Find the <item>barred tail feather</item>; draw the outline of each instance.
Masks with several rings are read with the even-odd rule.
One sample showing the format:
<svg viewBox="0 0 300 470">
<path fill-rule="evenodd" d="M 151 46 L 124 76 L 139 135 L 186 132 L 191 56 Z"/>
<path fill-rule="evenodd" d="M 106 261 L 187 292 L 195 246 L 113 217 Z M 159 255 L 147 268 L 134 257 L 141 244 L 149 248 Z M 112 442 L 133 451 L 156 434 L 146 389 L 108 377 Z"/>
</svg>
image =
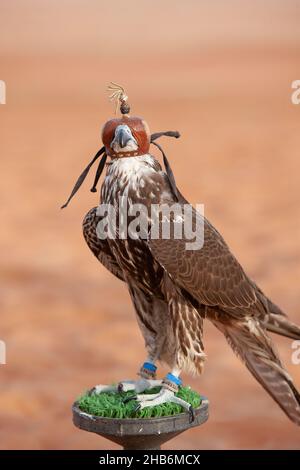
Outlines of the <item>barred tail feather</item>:
<svg viewBox="0 0 300 470">
<path fill-rule="evenodd" d="M 226 318 L 227 322 L 213 321 L 218 329 L 222 331 L 231 347 L 244 363 L 255 378 L 273 398 L 286 414 L 295 424 L 300 425 L 300 395 L 293 383 L 291 378 L 287 372 L 283 367 L 280 360 L 273 347 L 271 341 L 262 325 L 257 320 L 248 317 L 242 321 L 231 321 Z"/>
<path fill-rule="evenodd" d="M 268 316 L 267 324 L 265 325 L 268 331 L 276 333 L 283 336 L 291 338 L 291 339 L 300 340 L 300 327 L 292 322 L 285 316 L 270 313 Z"/>
</svg>

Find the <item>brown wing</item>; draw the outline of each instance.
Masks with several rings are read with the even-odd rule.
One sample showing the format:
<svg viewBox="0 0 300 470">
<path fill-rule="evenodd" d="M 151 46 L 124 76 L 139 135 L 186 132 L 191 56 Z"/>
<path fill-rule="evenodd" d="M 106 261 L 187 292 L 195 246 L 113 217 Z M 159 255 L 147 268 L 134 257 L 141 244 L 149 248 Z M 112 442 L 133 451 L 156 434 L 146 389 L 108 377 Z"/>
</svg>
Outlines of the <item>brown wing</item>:
<svg viewBox="0 0 300 470">
<path fill-rule="evenodd" d="M 173 235 L 169 240 L 162 237 L 155 239 L 150 236 L 149 247 L 154 257 L 164 268 L 176 284 L 183 288 L 195 299 L 202 304 L 212 306 L 217 306 L 231 314 L 239 316 L 258 312 L 265 313 L 264 301 L 263 296 L 260 296 L 251 280 L 247 276 L 219 233 L 205 218 L 193 210 L 193 229 L 196 229 L 196 220 L 202 220 L 204 237 L 203 246 L 196 250 L 186 250 L 186 243 L 192 242 L 184 236 L 180 239 L 175 239 Z M 182 224 L 187 223 L 184 218 Z M 172 232 L 172 222 L 171 220 L 171 234 Z"/>
<path fill-rule="evenodd" d="M 121 280 L 125 281 L 122 270 L 120 268 L 113 254 L 110 249 L 109 245 L 106 240 L 101 240 L 97 237 L 96 230 L 97 225 L 100 219 L 100 217 L 96 215 L 97 208 L 95 207 L 86 214 L 83 223 L 83 234 L 88 246 L 96 257 L 110 272 Z"/>
</svg>

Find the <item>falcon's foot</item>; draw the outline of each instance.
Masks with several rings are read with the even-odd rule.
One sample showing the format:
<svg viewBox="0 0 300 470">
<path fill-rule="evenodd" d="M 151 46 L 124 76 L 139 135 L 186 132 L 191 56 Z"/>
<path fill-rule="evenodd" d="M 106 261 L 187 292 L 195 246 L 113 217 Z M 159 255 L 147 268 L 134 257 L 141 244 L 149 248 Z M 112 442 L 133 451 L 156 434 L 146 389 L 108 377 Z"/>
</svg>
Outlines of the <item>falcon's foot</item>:
<svg viewBox="0 0 300 470">
<path fill-rule="evenodd" d="M 181 406 L 188 411 L 190 418 L 190 422 L 193 422 L 195 418 L 194 411 L 193 407 L 187 402 L 180 398 L 176 396 L 174 391 L 168 389 L 163 386 L 160 392 L 156 394 L 152 394 L 136 395 L 136 399 L 138 403 L 135 409 L 135 413 L 136 412 L 147 407 L 151 407 L 163 404 L 172 402 Z"/>
<path fill-rule="evenodd" d="M 162 380 L 150 379 L 142 378 L 136 381 L 132 380 L 124 380 L 120 382 L 116 385 L 97 385 L 91 389 L 90 393 L 99 394 L 105 392 L 122 392 L 133 391 L 137 393 L 137 394 L 141 393 L 146 390 L 158 386 L 162 386 Z"/>
<path fill-rule="evenodd" d="M 188 411 L 190 419 L 190 423 L 194 421 L 195 417 L 194 410 L 191 404 L 180 398 L 174 395 L 177 393 L 179 387 L 182 383 L 181 379 L 176 375 L 170 373 L 162 380 L 162 387 L 159 393 L 153 394 L 138 394 L 132 397 L 127 397 L 126 400 L 134 399 L 138 402 L 136 407 L 134 411 L 136 412 L 143 409 L 147 407 L 152 407 L 164 404 L 165 403 L 174 403 L 181 406 Z"/>
<path fill-rule="evenodd" d="M 156 380 L 156 366 L 152 362 L 146 361 L 142 366 L 139 372 L 141 378 L 135 381 L 133 380 L 125 380 L 120 382 L 116 385 L 97 385 L 90 391 L 91 395 L 93 393 L 99 394 L 105 392 L 122 392 L 133 391 L 137 393 L 135 394 L 141 393 L 146 390 L 158 386 L 162 386 L 162 380 Z"/>
</svg>

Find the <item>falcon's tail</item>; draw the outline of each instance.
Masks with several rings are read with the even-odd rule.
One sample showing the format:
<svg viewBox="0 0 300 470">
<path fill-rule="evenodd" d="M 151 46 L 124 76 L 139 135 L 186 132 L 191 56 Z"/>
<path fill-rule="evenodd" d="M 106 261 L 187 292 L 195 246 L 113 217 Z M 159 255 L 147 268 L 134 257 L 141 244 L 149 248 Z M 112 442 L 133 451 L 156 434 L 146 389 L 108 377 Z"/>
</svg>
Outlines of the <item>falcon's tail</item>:
<svg viewBox="0 0 300 470">
<path fill-rule="evenodd" d="M 264 325 L 267 330 L 274 333 L 297 340 L 300 340 L 300 327 L 289 320 L 286 314 L 264 294 L 260 288 L 252 281 L 254 285 L 256 290 L 256 294 L 261 300 L 262 304 L 266 305 L 266 310 L 269 312 L 264 321 Z"/>
<path fill-rule="evenodd" d="M 293 383 L 291 378 L 287 372 L 283 367 L 279 358 L 273 348 L 271 341 L 262 325 L 256 320 L 249 317 L 243 321 L 232 321 L 227 318 L 227 322 L 213 321 L 218 329 L 223 332 L 228 342 L 234 351 L 242 360 L 255 378 L 273 398 L 293 422 L 300 426 L 300 395 Z"/>
<path fill-rule="evenodd" d="M 300 327 L 292 322 L 285 316 L 272 313 L 268 315 L 268 320 L 265 325 L 268 330 L 283 336 L 291 338 L 291 339 L 300 340 Z"/>
</svg>

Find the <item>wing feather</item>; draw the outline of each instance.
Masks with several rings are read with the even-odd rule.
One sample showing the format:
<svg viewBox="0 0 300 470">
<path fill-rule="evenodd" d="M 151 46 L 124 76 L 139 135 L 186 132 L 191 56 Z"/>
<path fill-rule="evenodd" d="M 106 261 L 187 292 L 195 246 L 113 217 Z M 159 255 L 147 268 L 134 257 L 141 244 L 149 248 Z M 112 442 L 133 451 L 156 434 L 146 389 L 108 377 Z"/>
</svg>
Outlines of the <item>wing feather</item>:
<svg viewBox="0 0 300 470">
<path fill-rule="evenodd" d="M 226 311 L 239 316 L 254 313 L 266 313 L 262 303 L 257 295 L 256 287 L 245 273 L 220 234 L 202 215 L 193 210 L 193 227 L 195 231 L 197 218 L 202 217 L 204 238 L 203 245 L 200 249 L 186 250 L 186 243 L 192 242 L 184 236 L 178 240 L 172 235 L 170 239 L 162 238 L 151 238 L 151 233 L 148 241 L 149 247 L 155 259 L 166 271 L 178 286 L 183 288 L 200 303 L 210 306 L 217 306 Z M 169 219 L 171 226 L 171 234 L 175 232 L 172 226 L 174 219 L 171 214 Z M 162 232 L 162 224 L 160 220 L 160 235 Z M 184 216 L 182 223 L 184 228 L 185 221 Z"/>
<path fill-rule="evenodd" d="M 110 272 L 121 280 L 125 281 L 123 273 L 119 266 L 119 265 L 112 252 L 106 239 L 101 240 L 97 237 L 96 230 L 97 225 L 100 219 L 100 217 L 96 215 L 97 208 L 95 207 L 86 214 L 83 223 L 83 234 L 87 244 L 92 252 L 95 256 Z"/>
</svg>

